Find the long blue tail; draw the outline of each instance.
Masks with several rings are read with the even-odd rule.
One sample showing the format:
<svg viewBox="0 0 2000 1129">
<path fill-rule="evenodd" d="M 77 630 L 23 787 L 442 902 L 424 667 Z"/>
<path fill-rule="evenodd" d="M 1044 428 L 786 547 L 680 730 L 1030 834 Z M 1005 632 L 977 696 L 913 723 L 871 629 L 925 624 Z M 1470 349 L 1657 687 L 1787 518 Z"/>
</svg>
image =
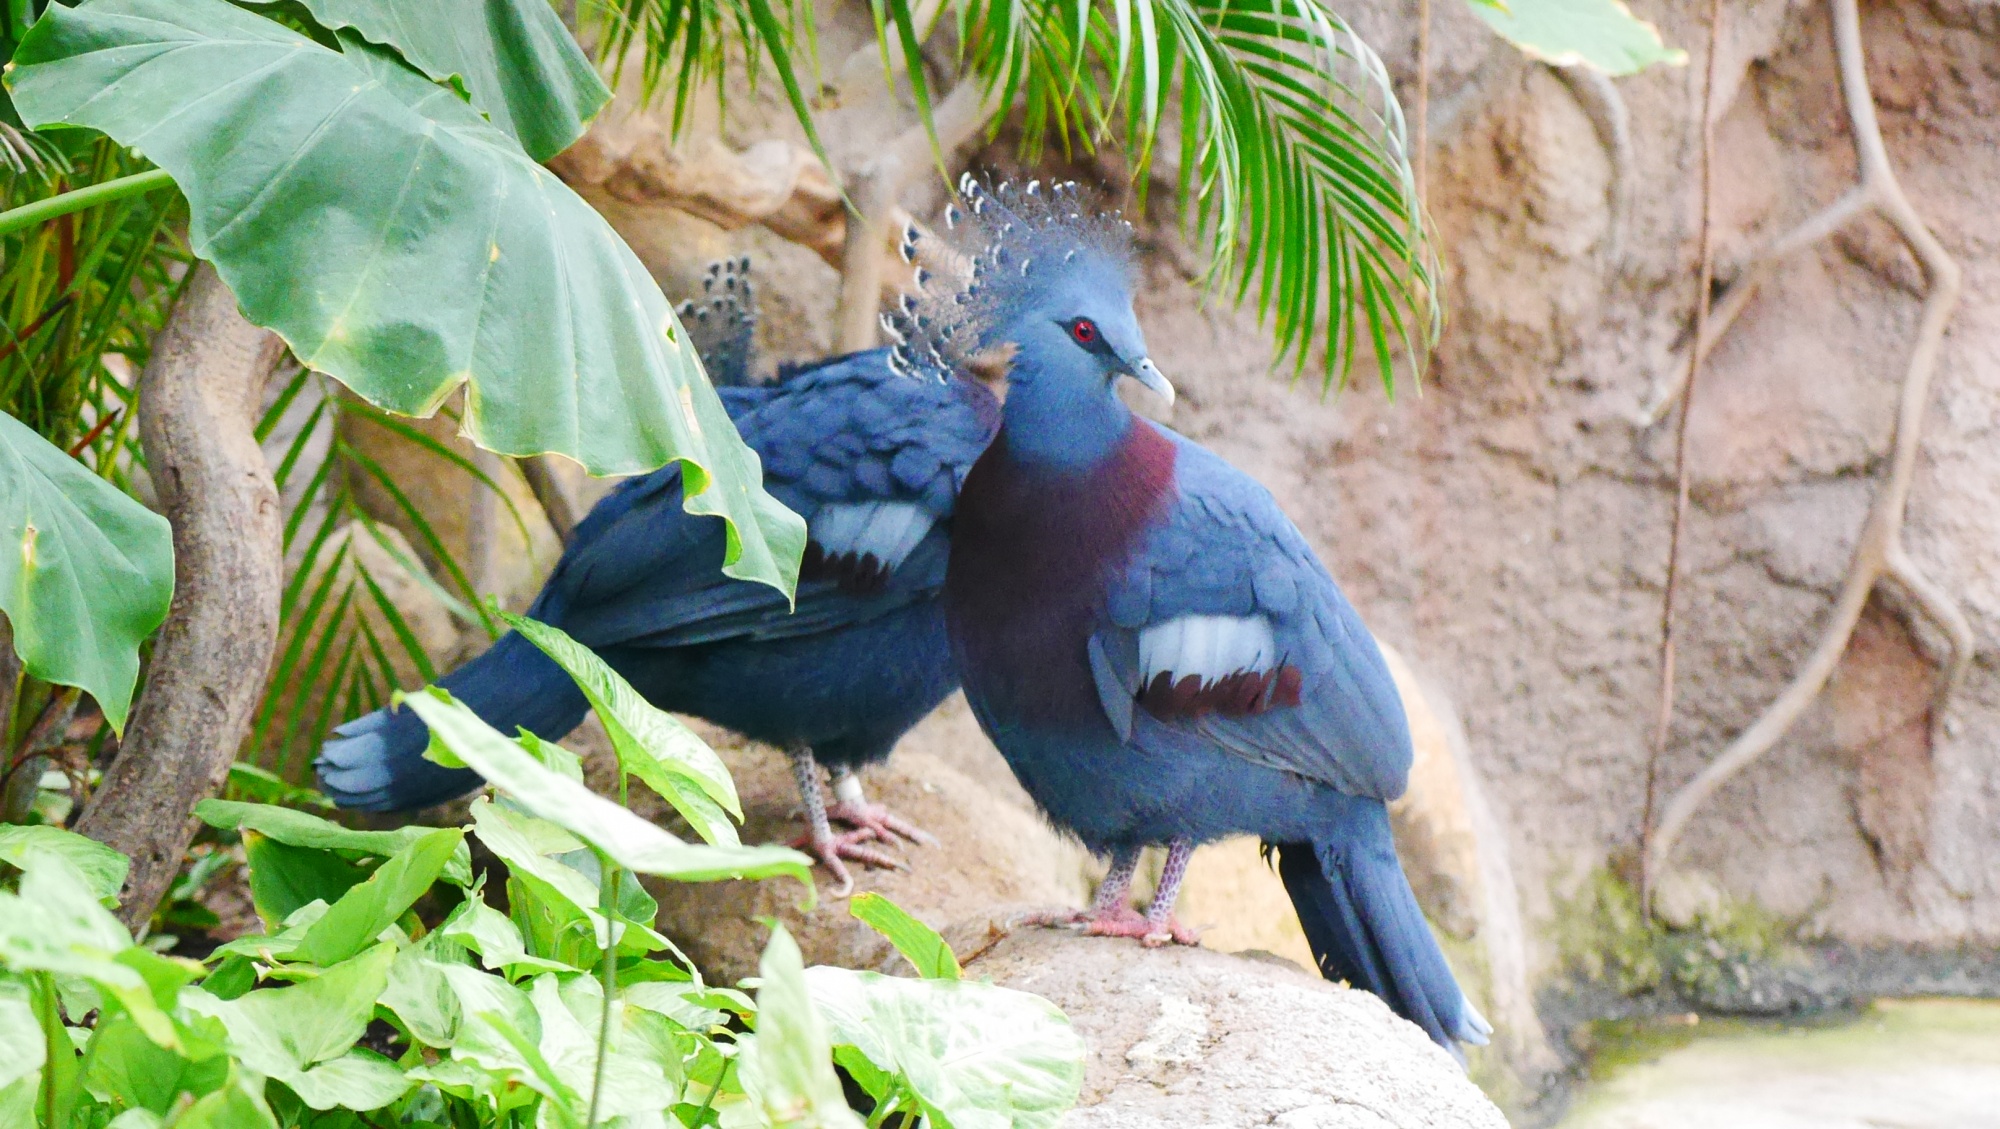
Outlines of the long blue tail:
<svg viewBox="0 0 2000 1129">
<path fill-rule="evenodd" d="M 1341 802 L 1332 825 L 1310 843 L 1275 843 L 1280 874 L 1323 976 L 1375 993 L 1398 1014 L 1423 1028 L 1434 1040 L 1458 1057 L 1457 1043 L 1484 1045 L 1492 1028 L 1463 995 L 1430 929 L 1396 856 L 1386 806 L 1383 802 L 1336 794 Z"/>
<path fill-rule="evenodd" d="M 376 711 L 338 727 L 315 761 L 322 788 L 340 807 L 377 812 L 407 811 L 451 800 L 480 786 L 483 780 L 470 769 L 448 769 L 422 757 L 430 739 L 428 729 L 411 711 L 400 707 Z M 580 724 L 589 703 L 567 674 L 528 640 L 511 631 L 484 653 L 441 679 L 438 683 L 495 728 L 511 735 L 520 726 L 548 740 L 558 740 Z"/>
</svg>

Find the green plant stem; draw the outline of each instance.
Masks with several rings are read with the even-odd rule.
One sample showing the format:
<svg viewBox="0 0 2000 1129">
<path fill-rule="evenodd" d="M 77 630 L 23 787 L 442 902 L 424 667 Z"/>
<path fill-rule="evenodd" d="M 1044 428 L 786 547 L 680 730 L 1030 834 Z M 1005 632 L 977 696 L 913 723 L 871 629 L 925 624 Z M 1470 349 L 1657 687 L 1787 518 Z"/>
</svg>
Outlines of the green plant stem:
<svg viewBox="0 0 2000 1129">
<path fill-rule="evenodd" d="M 60 1000 L 53 974 L 38 973 L 33 976 L 33 995 L 35 1008 L 44 1039 L 45 1053 L 40 1101 L 45 1129 L 68 1129 L 80 1078 L 75 1051 L 62 1021 Z"/>
<path fill-rule="evenodd" d="M 619 881 L 622 873 L 603 852 L 596 852 L 600 871 L 600 910 L 606 921 L 605 949 L 601 969 L 601 979 L 603 999 L 593 1084 L 586 1122 L 587 1129 L 595 1129 L 608 1059 L 611 1024 L 616 992 L 617 929 L 616 910 Z"/>
<path fill-rule="evenodd" d="M 0 213 L 0 237 L 47 220 L 129 196 L 147 193 L 175 183 L 165 170 L 154 169 L 79 188 Z"/>
<path fill-rule="evenodd" d="M 711 1110 L 716 1099 L 726 1081 L 729 1071 L 736 1063 L 736 1059 L 732 1057 L 725 1060 L 717 1074 L 715 1082 L 706 1095 L 693 1120 L 694 1124 L 699 1125 Z"/>
</svg>

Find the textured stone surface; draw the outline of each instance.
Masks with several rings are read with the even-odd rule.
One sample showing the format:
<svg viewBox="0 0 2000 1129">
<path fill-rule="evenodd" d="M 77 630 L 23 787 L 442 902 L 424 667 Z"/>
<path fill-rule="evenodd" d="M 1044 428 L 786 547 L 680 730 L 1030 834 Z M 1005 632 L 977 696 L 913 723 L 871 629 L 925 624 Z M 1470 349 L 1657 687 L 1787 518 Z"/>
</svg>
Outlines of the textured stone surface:
<svg viewBox="0 0 2000 1129">
<path fill-rule="evenodd" d="M 1507 1123 L 1446 1053 L 1370 995 L 1331 985 L 1281 960 L 1261 960 L 1185 948 L 1143 949 L 1129 940 L 1081 937 L 1061 930 L 1029 929 L 1016 932 L 969 965 L 966 974 L 1044 996 L 1063 1008 L 1086 1041 L 1090 1053 L 1081 1103 L 1062 1123 L 1068 1129 L 1238 1129 L 1253 1126 L 1314 1129 L 1500 1129 Z"/>
</svg>

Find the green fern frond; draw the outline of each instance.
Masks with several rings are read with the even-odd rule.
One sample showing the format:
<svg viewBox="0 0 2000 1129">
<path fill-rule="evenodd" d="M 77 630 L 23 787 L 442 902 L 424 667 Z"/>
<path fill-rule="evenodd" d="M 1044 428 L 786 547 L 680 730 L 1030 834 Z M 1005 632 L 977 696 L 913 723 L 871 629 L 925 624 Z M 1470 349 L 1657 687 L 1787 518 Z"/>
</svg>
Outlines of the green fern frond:
<svg viewBox="0 0 2000 1129">
<path fill-rule="evenodd" d="M 244 752 L 244 759 L 294 782 L 309 779 L 311 758 L 333 727 L 385 704 L 402 681 L 435 681 L 446 655 L 431 653 L 378 569 L 383 558 L 460 622 L 494 633 L 498 628 L 463 564 L 454 556 L 405 483 L 351 439 L 350 425 L 359 422 L 378 428 L 391 442 L 410 446 L 439 468 L 465 472 L 479 488 L 494 491 L 526 540 L 528 525 L 506 491 L 475 462 L 423 430 L 340 392 L 321 374 L 294 367 L 274 393 L 255 430 L 261 443 L 289 435 L 275 459 L 274 478 L 288 505 L 282 538 L 290 575 L 280 595 L 280 641 L 269 684 Z M 394 510 L 397 521 L 437 562 L 442 582 L 402 544 L 402 535 L 364 508 L 355 488 L 365 483 Z"/>
<path fill-rule="evenodd" d="M 1418 377 L 1441 326 L 1436 260 L 1415 191 L 1404 121 L 1384 64 L 1341 18 L 1316 0 L 949 0 L 937 10 L 903 0 L 870 0 L 885 68 L 903 71 L 926 129 L 935 99 L 924 54 L 930 10 L 956 32 L 961 71 L 982 84 L 993 104 L 1012 106 L 1029 160 L 1051 143 L 1068 150 L 1118 142 L 1130 160 L 1142 207 L 1151 166 L 1170 163 L 1181 220 L 1208 251 L 1208 284 L 1250 302 L 1274 332 L 1279 359 L 1299 375 L 1316 347 L 1323 354 L 1323 388 L 1343 386 L 1366 353 L 1392 395 L 1398 358 Z M 643 50 L 644 87 L 649 93 L 673 76 L 676 130 L 693 91 L 720 78 L 730 43 L 752 64 L 769 61 L 784 82 L 792 108 L 811 134 L 812 116 L 793 57 L 814 36 L 809 5 L 758 0 L 610 0 L 603 15 L 602 55 L 621 61 L 636 45 Z"/>
</svg>

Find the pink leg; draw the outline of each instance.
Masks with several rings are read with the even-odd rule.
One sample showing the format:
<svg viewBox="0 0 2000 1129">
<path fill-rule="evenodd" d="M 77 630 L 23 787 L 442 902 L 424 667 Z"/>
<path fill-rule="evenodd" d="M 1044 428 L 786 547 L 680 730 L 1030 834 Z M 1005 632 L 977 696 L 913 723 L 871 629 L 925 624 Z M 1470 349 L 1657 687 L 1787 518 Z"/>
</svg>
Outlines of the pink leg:
<svg viewBox="0 0 2000 1129">
<path fill-rule="evenodd" d="M 812 853 L 838 882 L 830 896 L 847 897 L 853 891 L 853 879 L 842 859 L 851 859 L 866 865 L 889 869 L 907 869 L 907 865 L 882 851 L 862 845 L 872 835 L 866 831 L 857 831 L 837 836 L 832 832 L 820 783 L 818 765 L 809 750 L 799 749 L 790 754 L 795 778 L 808 818 L 808 833 L 791 843 L 794 847 Z"/>
<path fill-rule="evenodd" d="M 1169 843 L 1168 852 L 1154 899 L 1145 917 L 1147 932 L 1141 939 L 1143 944 L 1153 947 L 1170 943 L 1198 946 L 1199 940 L 1194 931 L 1179 923 L 1173 916 L 1173 908 L 1183 882 L 1194 845 L 1190 839 L 1177 839 Z"/>
<path fill-rule="evenodd" d="M 896 843 L 900 839 L 926 846 L 939 845 L 936 838 L 883 805 L 868 802 L 862 790 L 858 776 L 845 767 L 831 770 L 835 803 L 828 810 L 829 818 L 854 827 L 859 839 L 872 839 L 887 844 Z"/>
<path fill-rule="evenodd" d="M 1130 906 L 1128 900 L 1139 857 L 1139 849 L 1133 848 L 1115 853 L 1110 871 L 1098 888 L 1090 909 L 1082 911 L 1059 910 L 1032 914 L 1022 919 L 1023 924 L 1065 927 L 1080 926 L 1089 935 L 1141 937 L 1149 930 L 1145 918 Z"/>
</svg>

